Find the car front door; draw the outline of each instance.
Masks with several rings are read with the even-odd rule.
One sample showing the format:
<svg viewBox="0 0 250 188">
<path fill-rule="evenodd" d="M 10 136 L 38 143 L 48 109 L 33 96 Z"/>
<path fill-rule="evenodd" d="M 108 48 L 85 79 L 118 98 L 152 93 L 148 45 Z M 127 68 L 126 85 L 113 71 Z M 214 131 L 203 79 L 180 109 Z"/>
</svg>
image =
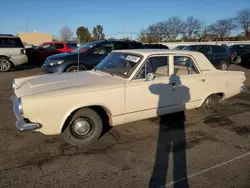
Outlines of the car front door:
<svg viewBox="0 0 250 188">
<path fill-rule="evenodd" d="M 37 55 L 38 55 L 38 58 L 39 62 L 43 62 L 47 57 L 52 55 L 56 53 L 56 48 L 54 44 L 52 43 L 47 43 L 42 46 L 40 48 Z"/>
<path fill-rule="evenodd" d="M 186 55 L 181 56 L 177 55 L 179 56 L 173 56 L 174 67 L 173 74 L 171 77 L 171 83 L 174 83 L 173 93 L 175 97 L 175 111 L 185 110 L 188 109 L 197 108 L 201 102 L 204 96 L 203 97 L 204 88 L 205 90 L 204 84 L 206 83 L 206 79 L 200 72 L 195 62 L 191 56 L 184 56 Z"/>
<path fill-rule="evenodd" d="M 172 84 L 170 80 L 169 73 L 169 56 L 153 56 L 148 58 L 144 64 L 141 67 L 135 76 L 131 81 L 126 84 L 126 110 L 125 121 L 134 121 L 138 120 L 157 116 L 168 113 L 171 113 L 174 108 L 174 104 L 176 103 Z M 154 77 L 152 80 L 152 76 Z"/>
<path fill-rule="evenodd" d="M 88 67 L 88 69 L 95 66 L 101 62 L 113 49 L 114 51 L 114 44 L 109 42 L 105 42 L 96 46 L 87 53 L 87 55 L 81 58 L 83 63 Z"/>
<path fill-rule="evenodd" d="M 215 62 L 214 61 L 214 57 L 212 53 L 211 47 L 209 46 L 204 46 L 198 51 L 204 54 L 211 63 Z"/>
</svg>

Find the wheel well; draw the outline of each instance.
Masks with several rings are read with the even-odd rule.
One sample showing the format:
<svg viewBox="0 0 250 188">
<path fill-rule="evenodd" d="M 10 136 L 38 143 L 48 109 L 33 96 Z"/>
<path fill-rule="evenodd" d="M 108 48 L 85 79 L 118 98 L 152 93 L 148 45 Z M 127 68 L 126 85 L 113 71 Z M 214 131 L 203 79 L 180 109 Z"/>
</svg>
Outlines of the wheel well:
<svg viewBox="0 0 250 188">
<path fill-rule="evenodd" d="M 65 67 L 64 71 L 65 73 L 67 69 L 72 66 L 78 66 L 77 64 L 71 64 Z M 87 68 L 83 65 L 78 65 L 80 66 L 78 67 L 82 67 L 87 70 Z"/>
<path fill-rule="evenodd" d="M 219 101 L 223 100 L 224 96 L 224 93 L 215 93 L 218 95 L 219 99 Z"/>
<path fill-rule="evenodd" d="M 92 106 L 81 107 L 84 108 L 89 108 L 93 110 L 101 117 L 104 128 L 110 128 L 108 127 L 112 126 L 112 119 L 110 111 L 106 108 L 102 106 L 96 105 L 94 105 Z M 73 115 L 80 109 L 82 108 L 79 108 L 75 110 L 69 115 L 64 123 L 64 124 L 61 131 L 62 133 L 65 130 L 68 125 L 72 120 Z"/>
</svg>

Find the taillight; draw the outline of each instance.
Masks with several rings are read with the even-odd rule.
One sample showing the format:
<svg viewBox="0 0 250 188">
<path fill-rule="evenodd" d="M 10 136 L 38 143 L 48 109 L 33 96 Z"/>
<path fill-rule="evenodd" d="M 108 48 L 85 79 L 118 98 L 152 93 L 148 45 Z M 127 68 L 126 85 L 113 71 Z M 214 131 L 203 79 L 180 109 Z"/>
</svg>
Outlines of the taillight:
<svg viewBox="0 0 250 188">
<path fill-rule="evenodd" d="M 22 49 L 20 53 L 20 55 L 22 55 L 26 54 L 26 50 L 24 49 Z"/>
</svg>

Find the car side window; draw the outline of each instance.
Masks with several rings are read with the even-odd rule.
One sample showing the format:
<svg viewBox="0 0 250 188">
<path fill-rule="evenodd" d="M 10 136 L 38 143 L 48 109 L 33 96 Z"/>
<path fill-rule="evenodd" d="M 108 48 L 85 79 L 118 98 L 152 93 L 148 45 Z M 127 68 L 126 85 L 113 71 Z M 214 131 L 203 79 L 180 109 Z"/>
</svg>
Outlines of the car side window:
<svg viewBox="0 0 250 188">
<path fill-rule="evenodd" d="M 222 47 L 217 46 L 213 46 L 212 49 L 212 53 L 225 53 L 225 49 Z"/>
<path fill-rule="evenodd" d="M 159 77 L 164 77 L 168 76 L 169 70 L 168 72 L 169 57 L 167 56 L 156 56 L 148 58 L 144 64 L 140 69 L 138 73 L 136 74 L 135 79 L 145 79 L 148 73 L 153 73 L 156 78 Z"/>
<path fill-rule="evenodd" d="M 46 44 L 42 46 L 42 48 L 44 51 L 48 51 L 53 50 L 55 49 L 55 45 L 53 44 Z"/>
<path fill-rule="evenodd" d="M 113 49 L 114 51 L 114 44 L 112 43 L 103 43 L 99 45 L 94 48 L 92 52 L 93 54 L 102 55 L 109 54 Z"/>
<path fill-rule="evenodd" d="M 61 44 L 57 43 L 59 44 L 55 44 L 55 48 L 58 49 L 63 49 L 64 48 L 64 44 Z"/>
<path fill-rule="evenodd" d="M 211 48 L 209 46 L 206 46 L 202 47 L 199 51 L 202 53 L 207 54 L 211 54 Z"/>
<path fill-rule="evenodd" d="M 187 56 L 174 56 L 174 74 L 177 75 L 184 75 L 197 74 L 199 73 L 197 68 L 196 67 L 192 59 L 193 58 L 191 58 Z"/>
<path fill-rule="evenodd" d="M 113 49 L 117 50 L 124 49 L 128 49 L 128 43 L 115 43 L 114 46 L 115 44 L 115 48 Z"/>
</svg>

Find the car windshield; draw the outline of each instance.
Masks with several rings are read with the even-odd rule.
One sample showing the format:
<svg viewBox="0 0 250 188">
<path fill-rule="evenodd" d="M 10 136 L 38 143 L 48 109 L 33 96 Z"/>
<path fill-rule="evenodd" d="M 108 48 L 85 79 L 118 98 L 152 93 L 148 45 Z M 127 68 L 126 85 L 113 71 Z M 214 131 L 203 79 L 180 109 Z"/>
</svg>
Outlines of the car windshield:
<svg viewBox="0 0 250 188">
<path fill-rule="evenodd" d="M 141 56 L 129 53 L 120 53 L 115 52 L 111 53 L 107 56 L 96 66 L 95 70 L 105 72 L 110 74 L 114 76 L 115 75 L 120 76 L 124 78 L 128 78 L 133 72 L 141 60 L 142 58 Z"/>
<path fill-rule="evenodd" d="M 42 47 L 44 43 L 42 43 L 34 48 L 37 50 L 40 49 L 41 45 Z"/>
<path fill-rule="evenodd" d="M 71 53 L 78 53 L 78 52 L 82 53 L 88 50 L 89 49 L 93 48 L 93 47 L 102 42 L 104 41 L 99 41 L 101 40 L 98 41 L 90 42 L 83 45 L 78 48 L 74 49 L 76 50 L 71 51 Z"/>
</svg>

